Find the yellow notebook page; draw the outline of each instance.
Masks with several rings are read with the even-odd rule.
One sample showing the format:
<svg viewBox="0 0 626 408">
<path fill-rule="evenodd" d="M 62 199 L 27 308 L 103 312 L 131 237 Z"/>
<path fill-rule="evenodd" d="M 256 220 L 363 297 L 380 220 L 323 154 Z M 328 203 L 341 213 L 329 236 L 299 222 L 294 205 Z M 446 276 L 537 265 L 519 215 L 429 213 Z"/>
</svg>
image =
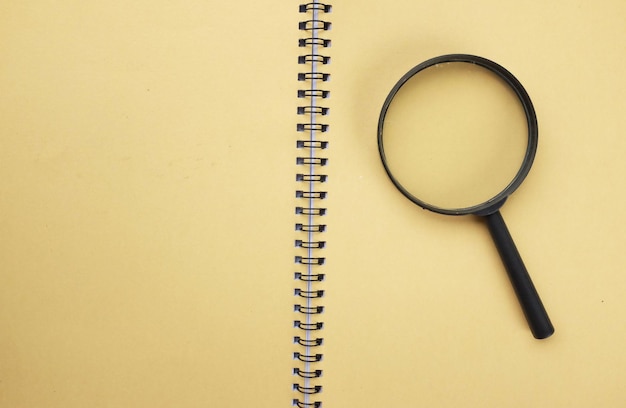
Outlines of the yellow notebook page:
<svg viewBox="0 0 626 408">
<path fill-rule="evenodd" d="M 483 0 L 471 2 L 348 2 L 334 7 L 332 107 L 333 121 L 332 179 L 329 198 L 328 268 L 333 270 L 328 282 L 326 367 L 324 402 L 330 406 L 477 407 L 619 407 L 624 401 L 623 374 L 625 370 L 626 307 L 623 244 L 626 161 L 626 117 L 623 112 L 626 83 L 623 73 L 626 43 L 625 4 L 616 0 L 585 4 L 562 1 L 507 2 Z M 376 142 L 377 119 L 384 100 L 395 83 L 413 66 L 436 55 L 463 52 L 489 58 L 509 69 L 526 88 L 535 105 L 539 123 L 539 149 L 530 174 L 501 210 L 557 332 L 550 339 L 539 341 L 533 339 L 485 225 L 473 217 L 447 217 L 419 209 L 400 194 L 388 180 L 379 159 Z"/>
<path fill-rule="evenodd" d="M 291 403 L 291 370 L 293 235 L 294 146 L 297 58 L 297 6 L 277 2 L 135 1 L 79 2 L 8 2 L 1 7 L 0 78 L 0 295 L 0 406 L 17 408 L 46 407 L 209 407 L 278 406 Z"/>
</svg>

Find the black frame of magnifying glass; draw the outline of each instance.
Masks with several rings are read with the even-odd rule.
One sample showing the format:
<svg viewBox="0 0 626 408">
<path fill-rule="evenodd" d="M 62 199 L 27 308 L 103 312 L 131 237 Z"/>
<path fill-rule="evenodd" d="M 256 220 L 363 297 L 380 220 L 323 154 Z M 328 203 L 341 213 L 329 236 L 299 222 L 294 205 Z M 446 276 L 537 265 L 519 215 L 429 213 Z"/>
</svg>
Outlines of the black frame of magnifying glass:
<svg viewBox="0 0 626 408">
<path fill-rule="evenodd" d="M 378 125 L 378 148 L 385 171 L 397 189 L 411 201 L 423 208 L 438 213 L 448 215 L 465 215 L 469 214 L 486 215 L 496 212 L 506 200 L 521 184 L 529 172 L 534 160 L 538 143 L 538 128 L 536 114 L 531 99 L 522 85 L 507 69 L 492 61 L 482 57 L 466 54 L 449 54 L 432 58 L 419 64 L 406 73 L 391 90 L 384 103 L 380 115 Z M 416 74 L 428 68 L 440 64 L 457 62 L 474 64 L 489 70 L 507 83 L 517 96 L 524 110 L 527 122 L 528 134 L 528 140 L 525 155 L 519 170 L 510 183 L 499 193 L 485 202 L 469 207 L 451 209 L 436 206 L 421 200 L 410 192 L 395 178 L 388 165 L 384 149 L 383 127 L 387 111 L 394 98 L 402 86 Z"/>
</svg>

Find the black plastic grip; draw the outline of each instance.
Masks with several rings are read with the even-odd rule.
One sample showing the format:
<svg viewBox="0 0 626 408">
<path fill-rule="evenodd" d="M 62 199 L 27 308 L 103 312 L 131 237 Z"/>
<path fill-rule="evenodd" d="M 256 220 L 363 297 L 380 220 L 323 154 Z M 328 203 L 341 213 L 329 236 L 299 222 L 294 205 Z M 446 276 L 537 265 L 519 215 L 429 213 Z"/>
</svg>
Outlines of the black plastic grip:
<svg viewBox="0 0 626 408">
<path fill-rule="evenodd" d="M 554 328 L 551 322 L 529 275 L 503 219 L 499 211 L 495 211 L 494 213 L 482 216 L 485 218 L 491 234 L 499 253 L 508 273 L 511 282 L 522 308 L 533 336 L 538 339 L 544 339 L 550 336 L 554 333 Z"/>
</svg>

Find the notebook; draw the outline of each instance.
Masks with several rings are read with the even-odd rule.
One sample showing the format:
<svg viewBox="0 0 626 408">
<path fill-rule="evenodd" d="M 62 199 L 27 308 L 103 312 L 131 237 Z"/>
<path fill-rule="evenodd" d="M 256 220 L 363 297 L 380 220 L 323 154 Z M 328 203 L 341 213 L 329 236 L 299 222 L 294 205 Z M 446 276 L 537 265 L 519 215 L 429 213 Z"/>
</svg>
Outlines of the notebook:
<svg viewBox="0 0 626 408">
<path fill-rule="evenodd" d="M 626 311 L 623 240 L 626 119 L 623 112 L 626 84 L 622 71 L 626 47 L 625 3 L 615 0 L 595 2 L 406 1 L 283 2 L 134 1 L 83 2 L 35 0 L 2 5 L 0 56 L 0 406 L 13 407 L 413 407 L 618 407 L 624 402 Z M 396 190 L 383 170 L 376 142 L 377 121 L 385 98 L 402 75 L 424 60 L 449 53 L 475 54 L 503 64 L 523 83 L 536 108 L 540 140 L 532 171 L 501 211 L 556 330 L 546 340 L 533 339 L 485 224 L 475 216 L 450 217 L 422 210 Z"/>
</svg>

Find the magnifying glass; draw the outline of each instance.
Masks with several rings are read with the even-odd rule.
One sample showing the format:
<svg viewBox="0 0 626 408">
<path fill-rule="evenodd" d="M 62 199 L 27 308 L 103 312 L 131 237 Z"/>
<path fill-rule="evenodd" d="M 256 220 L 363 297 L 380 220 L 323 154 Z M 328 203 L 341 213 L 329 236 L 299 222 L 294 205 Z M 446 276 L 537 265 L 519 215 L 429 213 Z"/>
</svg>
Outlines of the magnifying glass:
<svg viewBox="0 0 626 408">
<path fill-rule="evenodd" d="M 383 105 L 378 124 L 378 147 L 383 166 L 394 185 L 404 196 L 422 208 L 445 215 L 477 215 L 485 220 L 500 255 L 534 337 L 542 340 L 553 334 L 554 329 L 499 210 L 510 195 L 519 187 L 531 168 L 536 152 L 538 140 L 537 118 L 531 100 L 520 82 L 507 70 L 493 61 L 473 55 L 452 54 L 432 58 L 416 66 L 404 75 L 392 89 Z"/>
</svg>

